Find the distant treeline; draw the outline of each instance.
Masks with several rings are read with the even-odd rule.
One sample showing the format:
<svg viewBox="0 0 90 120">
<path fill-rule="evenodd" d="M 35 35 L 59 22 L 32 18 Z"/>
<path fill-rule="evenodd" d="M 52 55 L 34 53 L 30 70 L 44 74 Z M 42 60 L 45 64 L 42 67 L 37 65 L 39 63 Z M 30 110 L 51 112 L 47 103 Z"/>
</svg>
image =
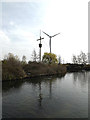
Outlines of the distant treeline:
<svg viewBox="0 0 90 120">
<path fill-rule="evenodd" d="M 90 64 L 72 64 L 68 63 L 70 64 L 66 64 L 67 72 L 72 72 L 85 71 L 90 71 Z"/>
<path fill-rule="evenodd" d="M 78 55 L 73 55 L 72 62 L 75 64 L 87 64 L 89 60 L 88 59 L 88 54 L 85 54 L 85 53 L 81 51 L 82 52 Z"/>
</svg>

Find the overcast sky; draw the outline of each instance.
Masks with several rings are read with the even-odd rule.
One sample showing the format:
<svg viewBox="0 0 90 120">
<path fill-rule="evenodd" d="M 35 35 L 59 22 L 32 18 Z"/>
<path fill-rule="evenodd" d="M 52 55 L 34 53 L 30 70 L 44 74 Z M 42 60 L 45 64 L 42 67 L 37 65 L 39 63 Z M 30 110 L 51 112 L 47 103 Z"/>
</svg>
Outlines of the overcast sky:
<svg viewBox="0 0 90 120">
<path fill-rule="evenodd" d="M 35 49 L 38 54 L 39 52 L 39 46 L 38 48 L 39 41 L 35 40 L 39 39 L 40 33 L 40 28 L 43 32 L 44 31 L 50 35 L 52 35 L 56 34 L 60 32 L 60 34 L 55 37 L 52 38 L 52 52 L 56 54 L 57 56 L 60 55 L 63 61 L 63 58 L 65 62 L 71 62 L 72 56 L 74 54 L 79 55 L 81 50 L 82 51 L 86 53 L 88 53 L 88 0 L 26 0 L 29 2 L 2 2 L 2 29 L 0 29 L 0 49 L 2 46 L 2 56 L 0 56 L 0 59 L 4 57 L 4 55 L 9 53 L 9 52 L 19 56 L 20 59 L 24 54 L 27 58 L 27 60 L 30 60 L 31 58 L 32 51 Z M 42 33 L 42 37 L 44 37 L 44 40 L 42 40 L 42 54 L 43 56 L 44 52 L 49 52 L 49 37 Z"/>
</svg>

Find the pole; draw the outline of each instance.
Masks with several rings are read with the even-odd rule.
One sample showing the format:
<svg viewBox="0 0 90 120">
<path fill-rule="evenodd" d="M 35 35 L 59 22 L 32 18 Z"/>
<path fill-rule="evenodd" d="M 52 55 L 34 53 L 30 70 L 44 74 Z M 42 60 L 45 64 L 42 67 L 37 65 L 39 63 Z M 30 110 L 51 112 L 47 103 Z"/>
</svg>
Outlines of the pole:
<svg viewBox="0 0 90 120">
<path fill-rule="evenodd" d="M 50 54 L 51 52 L 51 36 L 50 38 Z"/>
<path fill-rule="evenodd" d="M 40 40 L 39 48 L 40 48 L 39 60 L 41 63 L 41 46 L 42 48 L 41 40 L 45 38 L 41 38 L 41 31 L 40 33 L 40 39 L 39 39 L 36 41 Z"/>
<path fill-rule="evenodd" d="M 42 46 L 40 48 L 40 63 L 41 61 L 41 48 Z M 41 35 L 40 38 L 40 45 L 43 45 L 41 43 Z"/>
</svg>

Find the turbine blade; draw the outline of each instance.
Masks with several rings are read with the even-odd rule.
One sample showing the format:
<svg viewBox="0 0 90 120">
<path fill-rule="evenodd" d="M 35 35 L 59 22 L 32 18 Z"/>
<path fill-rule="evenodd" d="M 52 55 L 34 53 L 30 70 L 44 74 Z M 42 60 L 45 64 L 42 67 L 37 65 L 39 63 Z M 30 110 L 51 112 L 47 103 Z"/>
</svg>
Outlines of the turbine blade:
<svg viewBox="0 0 90 120">
<path fill-rule="evenodd" d="M 50 36 L 48 34 L 42 31 L 42 32 L 48 36 L 49 38 Z"/>
<path fill-rule="evenodd" d="M 59 34 L 61 33 L 59 33 L 57 34 L 56 34 L 50 37 L 54 37 Z"/>
</svg>

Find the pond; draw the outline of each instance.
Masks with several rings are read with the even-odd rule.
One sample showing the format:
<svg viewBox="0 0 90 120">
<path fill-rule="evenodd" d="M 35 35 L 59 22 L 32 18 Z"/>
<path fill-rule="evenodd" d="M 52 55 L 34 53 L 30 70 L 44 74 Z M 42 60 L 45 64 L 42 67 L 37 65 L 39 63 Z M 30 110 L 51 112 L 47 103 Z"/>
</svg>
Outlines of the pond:
<svg viewBox="0 0 90 120">
<path fill-rule="evenodd" d="M 90 72 L 76 72 L 72 73 L 68 73 L 63 77 L 50 77 L 36 78 L 28 80 L 23 81 L 3 82 L 3 90 L 2 109 L 2 114 L 3 118 L 88 118 L 88 81 L 90 77 Z"/>
</svg>

